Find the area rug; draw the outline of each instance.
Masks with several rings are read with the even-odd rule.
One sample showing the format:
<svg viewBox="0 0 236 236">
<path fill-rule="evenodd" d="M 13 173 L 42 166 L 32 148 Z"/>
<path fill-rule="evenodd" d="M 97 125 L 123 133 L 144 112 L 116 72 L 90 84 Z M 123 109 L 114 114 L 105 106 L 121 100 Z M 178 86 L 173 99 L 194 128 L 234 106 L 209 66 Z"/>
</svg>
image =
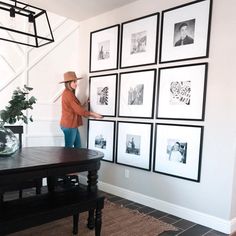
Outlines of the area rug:
<svg viewBox="0 0 236 236">
<path fill-rule="evenodd" d="M 160 234 L 165 231 L 174 230 L 178 230 L 170 224 L 165 223 L 150 216 L 142 214 L 135 210 L 131 210 L 122 206 L 118 205 L 106 200 L 105 202 L 105 206 L 102 212 L 102 227 L 101 236 L 156 236 Z M 10 236 L 68 236 L 72 235 L 72 217 L 68 217 L 66 218 L 49 223 L 36 227 L 35 227 L 9 235 Z M 95 234 L 94 230 L 90 230 L 86 227 L 88 214 L 87 212 L 80 214 L 79 229 L 78 236 L 94 236 Z"/>
</svg>

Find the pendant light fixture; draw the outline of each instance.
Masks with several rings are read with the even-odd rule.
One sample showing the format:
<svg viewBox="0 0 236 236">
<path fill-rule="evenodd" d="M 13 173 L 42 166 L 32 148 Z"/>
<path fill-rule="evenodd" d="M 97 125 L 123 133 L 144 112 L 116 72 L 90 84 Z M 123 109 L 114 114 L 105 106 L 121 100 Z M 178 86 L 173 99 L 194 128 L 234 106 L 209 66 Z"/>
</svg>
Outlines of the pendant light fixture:
<svg viewBox="0 0 236 236">
<path fill-rule="evenodd" d="M 35 7 L 25 3 L 14 0 L 5 0 L 0 2 L 0 40 L 3 40 L 24 45 L 35 47 L 40 47 L 44 45 L 54 42 L 54 40 L 51 28 L 46 10 Z"/>
</svg>

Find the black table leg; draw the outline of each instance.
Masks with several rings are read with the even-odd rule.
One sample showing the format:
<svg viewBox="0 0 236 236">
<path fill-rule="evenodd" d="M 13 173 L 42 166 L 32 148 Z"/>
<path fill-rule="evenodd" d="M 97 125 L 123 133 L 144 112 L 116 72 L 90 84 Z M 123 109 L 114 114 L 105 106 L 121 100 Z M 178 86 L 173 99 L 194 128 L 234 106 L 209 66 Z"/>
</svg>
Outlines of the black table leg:
<svg viewBox="0 0 236 236">
<path fill-rule="evenodd" d="M 87 226 L 90 230 L 94 229 L 95 225 L 94 213 L 94 209 L 90 209 L 88 212 L 88 221 Z"/>
<path fill-rule="evenodd" d="M 73 217 L 73 233 L 74 235 L 78 234 L 78 226 L 79 218 L 79 214 L 74 214 Z"/>
<path fill-rule="evenodd" d="M 87 179 L 88 177 L 88 182 L 87 180 L 88 185 L 87 189 L 89 192 L 93 192 L 96 193 L 98 188 L 97 189 L 97 185 L 98 179 L 97 170 L 92 170 L 94 171 L 89 171 L 88 174 Z"/>
<path fill-rule="evenodd" d="M 48 192 L 51 193 L 55 191 L 56 179 L 56 177 L 54 176 L 48 176 L 47 179 Z"/>
<path fill-rule="evenodd" d="M 95 225 L 95 236 L 100 236 L 102 223 L 102 210 L 99 208 L 96 209 Z"/>
</svg>

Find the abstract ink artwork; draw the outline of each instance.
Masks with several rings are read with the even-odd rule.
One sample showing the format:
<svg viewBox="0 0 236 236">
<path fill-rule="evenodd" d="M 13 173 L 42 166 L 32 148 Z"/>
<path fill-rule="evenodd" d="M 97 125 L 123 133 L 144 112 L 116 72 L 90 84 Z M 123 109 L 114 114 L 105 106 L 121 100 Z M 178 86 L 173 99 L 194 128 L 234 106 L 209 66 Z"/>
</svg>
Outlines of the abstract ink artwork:
<svg viewBox="0 0 236 236">
<path fill-rule="evenodd" d="M 208 63 L 200 63 L 198 64 L 193 64 L 161 68 L 159 70 L 159 77 L 157 104 L 157 118 L 162 119 L 172 119 L 195 120 L 204 120 L 205 108 L 206 91 L 207 73 Z"/>
</svg>

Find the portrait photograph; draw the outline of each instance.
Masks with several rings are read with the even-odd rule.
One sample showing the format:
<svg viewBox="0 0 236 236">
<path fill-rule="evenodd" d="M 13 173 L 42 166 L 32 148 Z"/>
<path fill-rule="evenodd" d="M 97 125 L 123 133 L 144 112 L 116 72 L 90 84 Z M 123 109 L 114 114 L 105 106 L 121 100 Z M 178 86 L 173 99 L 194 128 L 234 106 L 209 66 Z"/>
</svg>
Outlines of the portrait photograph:
<svg viewBox="0 0 236 236">
<path fill-rule="evenodd" d="M 180 140 L 172 139 L 168 139 L 167 142 L 167 150 L 168 160 L 180 163 L 186 163 L 186 158 L 187 146 L 187 142 L 182 141 Z"/>
<path fill-rule="evenodd" d="M 158 81 L 157 104 L 157 119 L 171 119 L 194 120 L 204 120 L 205 114 L 205 110 L 207 75 L 208 63 L 200 63 L 198 64 L 192 64 L 177 66 L 161 68 L 159 70 L 158 77 L 159 75 Z"/>
<path fill-rule="evenodd" d="M 119 83 L 120 87 L 119 94 L 119 106 L 118 117 L 126 117 L 143 118 L 141 117 L 149 118 L 153 118 L 154 98 L 155 93 L 156 69 L 151 69 L 149 70 L 136 71 L 120 73 Z"/>
<path fill-rule="evenodd" d="M 119 164 L 128 166 L 145 170 L 150 170 L 151 166 L 152 142 L 152 130 L 153 124 L 149 123 L 133 122 L 128 122 L 118 121 L 117 132 L 117 146 L 116 163 Z"/>
<path fill-rule="evenodd" d="M 116 110 L 117 88 L 117 79 L 118 75 L 116 74 L 106 74 L 108 75 L 90 76 L 89 81 L 89 93 L 94 95 L 90 97 L 89 110 L 95 112 L 96 112 L 104 116 L 112 117 L 116 115 Z"/>
<path fill-rule="evenodd" d="M 120 64 L 120 68 L 125 68 L 137 66 L 142 66 L 147 65 L 156 64 L 157 60 L 157 45 L 158 33 L 159 17 L 159 13 L 152 14 L 125 22 L 121 23 L 121 47 Z"/>
<path fill-rule="evenodd" d="M 97 150 L 100 151 L 104 153 L 104 157 L 102 160 L 110 162 L 114 162 L 114 153 L 115 145 L 114 147 L 115 139 L 115 121 L 101 120 L 95 120 L 89 119 L 88 122 L 88 136 L 87 145 L 89 149 Z"/>
<path fill-rule="evenodd" d="M 174 45 L 175 47 L 180 46 L 188 45 L 189 44 L 193 44 L 194 42 L 195 23 L 195 19 L 193 19 L 191 20 L 185 21 L 177 23 L 174 26 Z"/>
<path fill-rule="evenodd" d="M 161 36 L 159 62 L 164 63 L 194 59 L 205 58 L 209 56 L 209 42 L 210 36 L 212 4 L 212 0 L 199 0 L 182 5 L 169 9 L 163 11 L 161 16 L 162 20 L 161 27 Z"/>
<path fill-rule="evenodd" d="M 201 158 L 202 151 L 203 133 L 203 126 L 182 125 L 170 124 L 156 124 L 155 145 L 153 171 L 157 173 L 168 175 L 189 180 L 199 182 L 200 180 Z"/>
<path fill-rule="evenodd" d="M 127 134 L 126 137 L 126 153 L 128 153 L 136 155 L 140 155 L 140 150 L 141 136 L 137 135 Z"/>
<path fill-rule="evenodd" d="M 89 69 L 90 73 L 93 72 L 104 71 L 109 70 L 113 70 L 118 68 L 119 39 L 120 25 L 115 25 L 95 31 L 94 31 L 90 33 L 90 54 Z"/>
</svg>

